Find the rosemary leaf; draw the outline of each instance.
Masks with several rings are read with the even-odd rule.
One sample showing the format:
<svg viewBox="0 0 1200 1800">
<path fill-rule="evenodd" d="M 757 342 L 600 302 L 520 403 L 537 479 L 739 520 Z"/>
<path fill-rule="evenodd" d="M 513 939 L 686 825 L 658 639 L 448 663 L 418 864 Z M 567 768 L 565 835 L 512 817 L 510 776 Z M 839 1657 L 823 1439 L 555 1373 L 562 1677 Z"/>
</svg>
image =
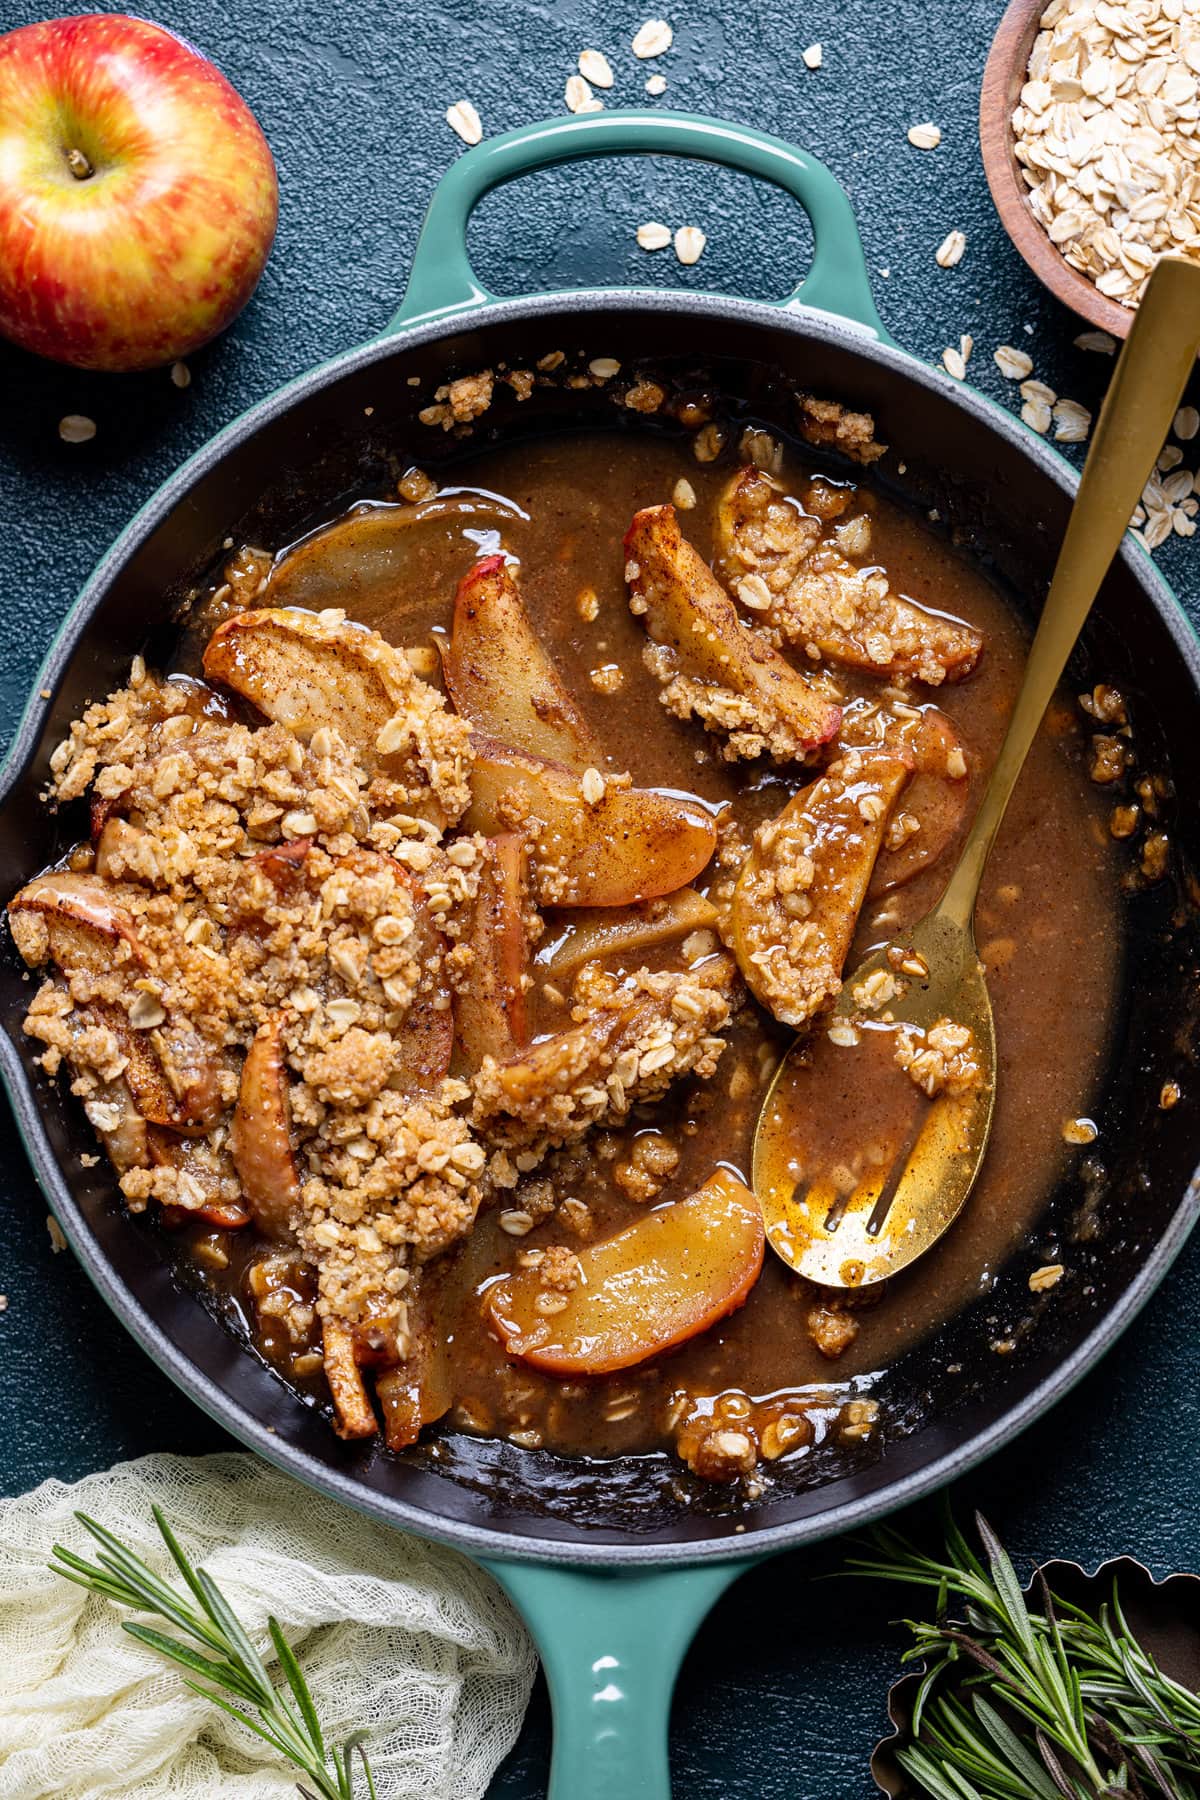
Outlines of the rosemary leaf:
<svg viewBox="0 0 1200 1800">
<path fill-rule="evenodd" d="M 292 1764 L 311 1786 L 298 1787 L 305 1800 L 355 1800 L 353 1758 L 357 1754 L 371 1800 L 378 1800 L 362 1732 L 351 1735 L 342 1754 L 333 1753 L 332 1768 L 315 1703 L 293 1651 L 275 1619 L 268 1619 L 269 1636 L 286 1682 L 286 1690 L 277 1689 L 258 1650 L 218 1586 L 204 1569 L 192 1565 L 162 1512 L 156 1506 L 154 1516 L 163 1541 L 196 1606 L 163 1581 L 107 1528 L 83 1514 L 76 1515 L 100 1547 L 94 1564 L 62 1546 L 54 1545 L 50 1566 L 55 1573 L 113 1603 L 161 1618 L 184 1635 L 176 1638 L 140 1621 L 122 1621 L 123 1629 L 134 1639 L 182 1668 L 184 1685 L 239 1723 Z"/>
<path fill-rule="evenodd" d="M 926 1800 L 1200 1800 L 1200 1697 L 1164 1673 L 1132 1632 L 1116 1591 L 1095 1615 L 1053 1593 L 1042 1577 L 1034 1601 L 1027 1601 L 1011 1560 L 985 1520 L 976 1520 L 983 1560 L 948 1518 L 942 1555 L 928 1554 L 893 1531 L 877 1532 L 849 1562 L 850 1571 L 933 1590 L 937 1604 L 934 1619 L 901 1621 L 910 1641 L 902 1660 L 923 1663 L 904 1740 L 895 1751 L 897 1761 Z"/>
<path fill-rule="evenodd" d="M 272 1617 L 268 1622 L 271 1636 L 278 1660 L 295 1698 L 311 1740 L 319 1756 L 324 1760 L 326 1753 L 319 1719 L 306 1682 L 293 1652 L 276 1620 Z"/>
<path fill-rule="evenodd" d="M 1056 1800 L 1056 1789 L 1046 1772 L 995 1708 L 980 1694 L 976 1694 L 973 1703 L 975 1714 L 994 1743 L 1006 1758 L 1013 1771 L 1027 1783 L 1033 1800 Z"/>
</svg>

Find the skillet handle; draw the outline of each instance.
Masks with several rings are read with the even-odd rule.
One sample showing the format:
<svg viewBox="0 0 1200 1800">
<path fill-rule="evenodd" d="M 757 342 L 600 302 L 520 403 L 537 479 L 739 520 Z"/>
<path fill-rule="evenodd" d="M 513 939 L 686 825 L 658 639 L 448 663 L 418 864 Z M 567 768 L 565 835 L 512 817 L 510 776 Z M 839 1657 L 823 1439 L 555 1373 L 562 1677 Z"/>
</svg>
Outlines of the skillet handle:
<svg viewBox="0 0 1200 1800">
<path fill-rule="evenodd" d="M 681 1569 L 622 1572 L 519 1562 L 488 1561 L 484 1565 L 515 1602 L 537 1643 L 550 1692 L 554 1729 L 548 1800 L 669 1800 L 668 1727 L 671 1696 L 682 1659 L 701 1621 L 725 1589 L 755 1561 L 741 1561 Z"/>
<path fill-rule="evenodd" d="M 415 321 L 469 310 L 495 298 L 481 285 L 470 264 L 465 234 L 472 211 L 486 193 L 504 182 L 551 164 L 616 153 L 670 154 L 714 162 L 772 181 L 798 200 L 812 221 L 815 249 L 809 273 L 787 298 L 773 303 L 786 312 L 802 306 L 835 314 L 886 342 L 892 342 L 876 313 L 860 238 L 847 194 L 826 166 L 780 139 L 743 126 L 680 113 L 628 110 L 577 116 L 530 125 L 484 141 L 457 159 L 436 187 L 419 236 L 404 301 L 383 336 Z"/>
</svg>

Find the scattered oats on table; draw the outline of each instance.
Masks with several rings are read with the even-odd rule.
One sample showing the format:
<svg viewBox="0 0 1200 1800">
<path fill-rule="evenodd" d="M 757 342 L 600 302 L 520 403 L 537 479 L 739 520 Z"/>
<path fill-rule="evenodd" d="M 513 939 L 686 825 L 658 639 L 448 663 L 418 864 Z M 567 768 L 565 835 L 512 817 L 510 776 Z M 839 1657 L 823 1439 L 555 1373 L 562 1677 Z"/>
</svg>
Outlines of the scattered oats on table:
<svg viewBox="0 0 1200 1800">
<path fill-rule="evenodd" d="M 602 52 L 592 49 L 584 49 L 578 59 L 579 74 L 593 86 L 606 90 L 612 87 L 614 83 L 613 71 L 607 58 Z"/>
<path fill-rule="evenodd" d="M 953 347 L 947 347 L 942 354 L 942 366 L 947 373 L 957 380 L 964 380 L 966 372 L 965 360 L 960 350 Z"/>
<path fill-rule="evenodd" d="M 1083 442 L 1087 438 L 1092 420 L 1091 412 L 1078 403 L 1068 399 L 1060 399 L 1053 405 L 1052 414 L 1055 424 L 1055 440 L 1062 442 Z"/>
<path fill-rule="evenodd" d="M 1073 341 L 1076 348 L 1091 352 L 1110 355 L 1114 354 L 1117 348 L 1117 340 L 1104 330 L 1090 330 L 1078 334 Z"/>
<path fill-rule="evenodd" d="M 923 122 L 910 127 L 907 133 L 907 141 L 915 148 L 926 151 L 936 149 L 940 144 L 942 136 L 940 128 L 931 122 Z"/>
<path fill-rule="evenodd" d="M 631 47 L 635 56 L 641 60 L 651 59 L 666 53 L 671 47 L 673 40 L 673 30 L 669 23 L 660 19 L 652 19 L 645 22 L 634 36 Z"/>
<path fill-rule="evenodd" d="M 687 267 L 693 265 L 700 259 L 707 242 L 705 233 L 696 226 L 682 226 L 675 231 L 674 238 L 675 253 L 679 262 Z"/>
<path fill-rule="evenodd" d="M 654 98 L 660 96 L 666 91 L 667 85 L 666 77 L 657 72 L 646 79 L 645 86 L 645 91 Z"/>
<path fill-rule="evenodd" d="M 802 59 L 806 67 L 811 71 L 815 71 L 821 67 L 823 62 L 823 46 L 819 43 L 812 43 L 802 53 Z"/>
<path fill-rule="evenodd" d="M 644 251 L 653 252 L 669 246 L 672 240 L 672 234 L 669 227 L 657 221 L 647 221 L 638 227 L 636 236 L 639 247 Z"/>
<path fill-rule="evenodd" d="M 479 114 L 474 106 L 469 100 L 463 99 L 453 104 L 446 110 L 445 117 L 446 122 L 465 143 L 471 146 L 478 144 L 483 137 L 483 129 Z"/>
<path fill-rule="evenodd" d="M 954 267 L 961 261 L 966 249 L 966 241 L 965 234 L 959 230 L 955 229 L 949 232 L 939 246 L 935 254 L 935 259 L 939 267 L 946 269 Z"/>
<path fill-rule="evenodd" d="M 1009 345 L 1000 345 L 994 353 L 994 360 L 1005 380 L 1018 381 L 1026 379 L 1033 373 L 1033 359 L 1025 352 Z"/>
<path fill-rule="evenodd" d="M 564 98 L 569 111 L 574 114 L 584 112 L 593 97 L 592 90 L 587 80 L 581 74 L 571 74 L 565 83 Z"/>
<path fill-rule="evenodd" d="M 1185 405 L 1176 412 L 1173 425 L 1174 436 L 1184 442 L 1193 440 L 1200 429 L 1200 412 L 1193 405 Z"/>
<path fill-rule="evenodd" d="M 58 427 L 58 435 L 63 442 L 77 444 L 89 441 L 96 436 L 97 428 L 95 421 L 86 415 L 70 414 L 61 418 Z"/>
</svg>

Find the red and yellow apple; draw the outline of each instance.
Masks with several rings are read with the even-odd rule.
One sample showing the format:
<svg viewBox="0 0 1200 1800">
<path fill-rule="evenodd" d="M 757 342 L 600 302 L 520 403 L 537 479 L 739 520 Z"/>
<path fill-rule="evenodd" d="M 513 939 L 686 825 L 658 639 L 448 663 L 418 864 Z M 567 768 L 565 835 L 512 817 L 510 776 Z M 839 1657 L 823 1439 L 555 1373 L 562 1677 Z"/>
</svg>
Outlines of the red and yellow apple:
<svg viewBox="0 0 1200 1800">
<path fill-rule="evenodd" d="M 150 368 L 186 355 L 222 330 L 244 306 L 258 282 L 274 237 L 279 192 L 271 151 L 252 113 L 223 75 L 195 49 L 158 25 L 117 14 L 83 15 L 26 26 L 0 37 L 0 333 L 38 354 L 83 368 L 114 371 Z"/>
</svg>

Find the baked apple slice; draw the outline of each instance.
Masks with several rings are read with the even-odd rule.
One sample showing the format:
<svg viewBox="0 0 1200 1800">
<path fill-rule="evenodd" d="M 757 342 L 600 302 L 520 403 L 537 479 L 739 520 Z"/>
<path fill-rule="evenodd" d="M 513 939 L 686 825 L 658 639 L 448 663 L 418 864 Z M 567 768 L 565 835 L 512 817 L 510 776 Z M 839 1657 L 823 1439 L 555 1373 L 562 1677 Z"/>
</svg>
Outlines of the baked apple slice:
<svg viewBox="0 0 1200 1800">
<path fill-rule="evenodd" d="M 251 1213 L 240 1194 L 237 1173 L 228 1152 L 206 1141 L 183 1137 L 168 1129 L 151 1125 L 146 1133 L 149 1159 L 154 1165 L 171 1167 L 188 1180 L 194 1193 L 202 1197 L 193 1205 L 165 1208 L 168 1219 L 200 1219 L 220 1230 L 238 1230 L 250 1223 Z"/>
<path fill-rule="evenodd" d="M 131 963 L 145 969 L 149 960 L 137 933 L 134 917 L 111 886 L 94 876 L 57 871 L 34 879 L 17 893 L 7 907 L 16 945 L 27 962 L 37 965 L 52 960 L 67 972 L 82 970 L 99 975 Z"/>
<path fill-rule="evenodd" d="M 521 829 L 528 840 L 532 885 L 539 905 L 570 907 L 623 906 L 669 893 L 690 883 L 710 859 L 717 843 L 713 819 L 698 800 L 628 787 L 589 768 L 582 776 L 559 763 L 533 757 L 476 733 L 471 781 L 471 804 L 465 818 L 466 829 L 490 836 Z"/>
<path fill-rule="evenodd" d="M 212 635 L 203 655 L 205 674 L 253 702 L 268 718 L 283 723 L 304 740 L 323 725 L 335 728 L 370 768 L 376 763 L 378 735 L 392 717 L 406 707 L 414 678 L 405 657 L 375 634 L 338 616 L 308 614 L 298 609 L 279 608 L 238 614 L 223 623 Z"/>
<path fill-rule="evenodd" d="M 903 885 L 933 865 L 959 840 L 965 822 L 970 793 L 969 766 L 965 743 L 950 718 L 934 705 L 912 707 L 859 699 L 846 707 L 838 736 L 838 752 L 889 750 L 912 763 L 913 773 L 902 800 L 892 814 L 866 895 L 870 899 Z"/>
<path fill-rule="evenodd" d="M 453 1404 L 454 1397 L 448 1349 L 444 1339 L 436 1333 L 430 1317 L 430 1309 L 419 1300 L 409 1303 L 409 1347 L 406 1359 L 376 1376 L 375 1388 L 383 1419 L 384 1438 L 388 1449 L 396 1452 L 416 1442 L 422 1429 L 443 1417 Z M 422 1281 L 430 1279 L 427 1271 Z"/>
<path fill-rule="evenodd" d="M 479 886 L 465 943 L 471 952 L 469 970 L 456 998 L 455 1027 L 458 1046 L 468 1069 L 477 1070 L 486 1055 L 503 1062 L 518 1054 L 528 1041 L 526 994 L 529 966 L 529 947 L 524 916 L 527 854 L 521 833 L 507 833 L 488 840 Z"/>
<path fill-rule="evenodd" d="M 833 540 L 821 538 L 821 526 L 765 472 L 749 466 L 733 477 L 718 502 L 714 532 L 717 567 L 734 591 L 801 651 L 855 670 L 887 678 L 910 676 L 932 685 L 964 678 L 974 669 L 982 649 L 981 634 L 964 622 L 929 610 L 893 591 L 882 569 L 857 567 Z"/>
<path fill-rule="evenodd" d="M 335 729 L 369 773 L 405 784 L 409 810 L 423 812 L 441 826 L 456 821 L 465 803 L 465 766 L 469 751 L 467 726 L 447 710 L 443 696 L 416 676 L 406 655 L 374 632 L 348 621 L 339 613 L 312 614 L 282 607 L 237 614 L 216 628 L 204 652 L 205 675 L 249 699 L 267 718 L 285 725 L 305 742 L 322 726 Z"/>
<path fill-rule="evenodd" d="M 33 880 L 10 901 L 8 911 L 14 940 L 25 961 L 35 967 L 52 961 L 69 979 L 75 974 L 100 979 L 118 972 L 131 981 L 149 967 L 149 960 L 131 912 L 122 902 L 119 892 L 94 876 L 58 871 Z M 138 1027 L 124 1008 L 111 1000 L 91 1000 L 86 1010 L 113 1032 L 128 1060 L 124 1074 L 139 1113 L 146 1120 L 178 1132 L 201 1131 L 213 1123 L 221 1110 L 218 1068 L 208 1045 L 192 1027 L 159 1007 L 157 1025 Z M 135 1008 L 142 995 L 132 995 Z"/>
<path fill-rule="evenodd" d="M 686 1199 L 648 1213 L 610 1239 L 586 1247 L 578 1253 L 579 1281 L 566 1295 L 540 1286 L 537 1267 L 500 1279 L 488 1289 L 484 1306 L 487 1322 L 512 1359 L 562 1379 L 602 1375 L 631 1367 L 663 1353 L 710 1328 L 743 1304 L 762 1270 L 765 1230 L 754 1194 L 730 1172 L 720 1168 L 703 1186 Z"/>
<path fill-rule="evenodd" d="M 478 544 L 467 531 L 494 533 L 524 517 L 518 508 L 498 496 L 463 491 L 436 494 L 414 503 L 361 504 L 344 517 L 310 535 L 276 561 L 258 598 L 273 608 L 305 608 L 314 612 L 341 607 L 396 642 L 416 624 L 418 631 L 427 630 L 428 597 L 443 591 L 479 553 Z"/>
<path fill-rule="evenodd" d="M 582 969 L 573 987 L 575 1025 L 537 1040 L 523 1055 L 507 1063 L 485 1066 L 474 1080 L 474 1119 L 490 1142 L 518 1149 L 532 1143 L 564 1143 L 578 1138 L 599 1121 L 625 1118 L 634 1105 L 659 1098 L 675 1081 L 693 1072 L 705 1079 L 714 1072 L 725 1042 L 719 1037 L 742 996 L 733 960 L 722 952 L 685 971 L 639 971 L 621 979 L 593 964 Z"/>
<path fill-rule="evenodd" d="M 851 752 L 829 766 L 821 777 L 797 793 L 779 815 L 759 829 L 738 877 L 724 933 L 746 982 L 759 1002 L 784 1024 L 798 1029 L 835 998 L 841 986 L 842 972 L 891 810 L 911 771 L 911 760 L 885 751 Z"/>
<path fill-rule="evenodd" d="M 442 659 L 446 684 L 457 711 L 486 734 L 523 751 L 561 763 L 580 772 L 589 767 L 605 768 L 605 750 L 582 716 L 534 630 L 520 594 L 514 572 L 501 554 L 482 560 L 459 582 L 449 643 Z"/>
<path fill-rule="evenodd" d="M 565 928 L 556 937 L 551 929 L 548 947 L 537 958 L 538 971 L 558 979 L 569 975 L 586 963 L 595 959 L 631 956 L 677 941 L 692 932 L 714 927 L 718 915 L 714 905 L 690 885 L 660 898 L 625 907 L 582 909 L 570 914 Z"/>
<path fill-rule="evenodd" d="M 300 1185 L 291 1139 L 289 1120 L 288 1078 L 282 1039 L 282 1015 L 276 1014 L 259 1027 L 247 1053 L 242 1070 L 239 1094 L 229 1134 L 230 1152 L 247 1205 L 259 1229 L 272 1238 L 285 1242 L 293 1237 L 291 1219 L 300 1202 Z"/>
<path fill-rule="evenodd" d="M 322 1343 L 325 1375 L 333 1402 L 335 1414 L 334 1428 L 340 1437 L 349 1440 L 370 1438 L 378 1433 L 378 1421 L 368 1395 L 359 1364 L 354 1329 L 338 1318 L 326 1317 L 322 1324 Z"/>
<path fill-rule="evenodd" d="M 731 599 L 698 553 L 682 537 L 673 506 L 663 505 L 638 512 L 625 538 L 631 611 L 642 618 L 661 655 L 648 658 L 652 672 L 664 683 L 661 699 L 668 709 L 682 717 L 694 714 L 711 731 L 727 735 L 726 759 L 770 753 L 777 761 L 800 760 L 835 736 L 842 711 L 825 687 L 793 668 L 766 640 L 743 624 Z"/>
<path fill-rule="evenodd" d="M 935 864 L 960 841 L 966 822 L 970 793 L 969 766 L 965 744 L 949 717 L 935 707 L 926 707 L 907 743 L 914 760 L 914 773 L 904 793 L 903 804 L 893 815 L 868 890 L 868 900 L 903 885 Z"/>
</svg>

